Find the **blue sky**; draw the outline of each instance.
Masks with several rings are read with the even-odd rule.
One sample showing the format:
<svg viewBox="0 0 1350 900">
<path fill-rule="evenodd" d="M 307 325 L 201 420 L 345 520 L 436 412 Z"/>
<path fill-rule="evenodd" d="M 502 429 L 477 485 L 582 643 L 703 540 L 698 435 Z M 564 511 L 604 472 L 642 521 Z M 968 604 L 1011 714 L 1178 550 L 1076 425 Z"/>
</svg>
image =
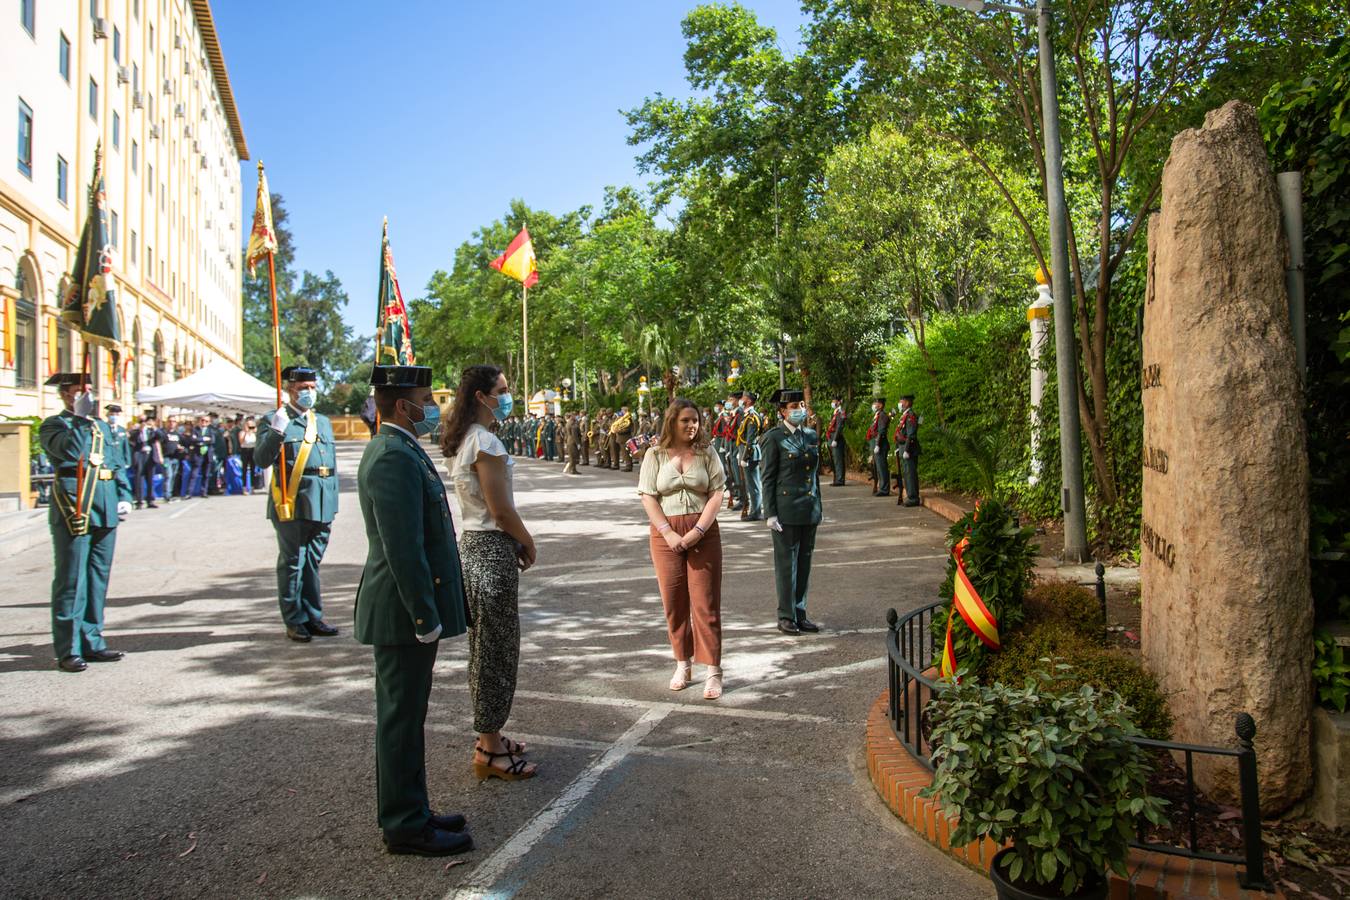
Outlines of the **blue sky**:
<svg viewBox="0 0 1350 900">
<path fill-rule="evenodd" d="M 335 271 L 352 299 L 345 316 L 357 330 L 373 330 L 380 228 L 386 214 L 404 298 L 420 297 L 433 270 L 451 267 L 454 249 L 479 227 L 500 217 L 514 197 L 556 213 L 601 201 L 605 185 L 646 183 L 638 174 L 620 110 L 636 107 L 647 95 L 687 96 L 680 21 L 696 0 L 600 0 L 512 3 L 415 0 L 304 2 L 297 0 L 216 0 L 213 10 L 252 162 L 243 164 L 244 228 L 252 218 L 256 159 L 265 162 L 271 189 L 285 196 L 301 268 Z M 796 46 L 802 18 L 796 0 L 745 0 L 764 23 L 777 28 L 784 47 Z"/>
</svg>

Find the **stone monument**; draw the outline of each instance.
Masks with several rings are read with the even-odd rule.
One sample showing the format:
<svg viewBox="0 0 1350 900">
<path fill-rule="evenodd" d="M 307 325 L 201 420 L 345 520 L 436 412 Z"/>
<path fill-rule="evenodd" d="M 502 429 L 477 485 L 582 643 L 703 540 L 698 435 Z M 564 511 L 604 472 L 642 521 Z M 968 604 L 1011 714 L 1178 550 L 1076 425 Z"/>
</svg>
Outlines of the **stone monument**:
<svg viewBox="0 0 1350 900">
<path fill-rule="evenodd" d="M 1178 741 L 1234 747 L 1234 716 L 1245 710 L 1256 720 L 1262 810 L 1280 811 L 1305 795 L 1311 783 L 1310 744 L 1312 607 L 1308 555 L 1308 471 L 1301 388 L 1292 341 L 1284 276 L 1285 242 L 1276 191 L 1255 113 L 1247 104 L 1232 102 L 1208 114 L 1203 127 L 1176 136 L 1163 174 L 1161 211 L 1149 221 L 1148 287 L 1144 314 L 1142 392 L 1144 416 L 1143 520 L 1141 527 L 1142 649 L 1146 663 L 1168 695 Z M 1202 789 L 1219 799 L 1237 796 L 1237 770 L 1232 761 L 1197 756 L 1196 777 Z"/>
</svg>

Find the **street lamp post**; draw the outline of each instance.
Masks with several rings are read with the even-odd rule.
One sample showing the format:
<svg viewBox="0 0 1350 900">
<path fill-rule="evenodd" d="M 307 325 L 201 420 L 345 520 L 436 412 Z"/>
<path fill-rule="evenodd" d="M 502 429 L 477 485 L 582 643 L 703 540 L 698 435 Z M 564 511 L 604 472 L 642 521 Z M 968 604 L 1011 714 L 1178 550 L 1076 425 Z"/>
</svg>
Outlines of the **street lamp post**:
<svg viewBox="0 0 1350 900">
<path fill-rule="evenodd" d="M 1067 206 L 1063 180 L 1056 77 L 1051 30 L 1053 22 L 1050 0 L 1037 0 L 1035 9 L 979 0 L 936 0 L 942 4 L 978 13 L 990 10 L 1016 13 L 1037 19 L 1045 149 L 1046 195 L 1050 229 L 1051 269 L 1057 366 L 1057 393 L 1061 449 L 1062 500 L 1065 533 L 1063 554 L 1065 561 L 1080 562 L 1087 558 L 1086 523 L 1079 408 L 1077 400 L 1077 351 L 1074 331 L 1067 243 Z"/>
</svg>

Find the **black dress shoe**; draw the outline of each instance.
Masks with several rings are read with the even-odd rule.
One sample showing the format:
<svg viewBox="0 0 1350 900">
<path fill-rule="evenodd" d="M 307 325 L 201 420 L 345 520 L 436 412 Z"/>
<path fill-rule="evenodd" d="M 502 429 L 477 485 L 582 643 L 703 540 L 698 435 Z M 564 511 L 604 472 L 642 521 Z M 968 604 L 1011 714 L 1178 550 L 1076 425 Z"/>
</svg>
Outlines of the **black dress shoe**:
<svg viewBox="0 0 1350 900">
<path fill-rule="evenodd" d="M 760 515 L 748 515 L 744 517 L 746 521 L 762 521 L 763 517 Z"/>
<path fill-rule="evenodd" d="M 71 673 L 78 673 L 87 670 L 87 663 L 81 656 L 73 655 L 64 657 L 58 661 L 57 665 L 60 670 Z"/>
<path fill-rule="evenodd" d="M 815 623 L 804 617 L 796 620 L 796 627 L 800 632 L 817 633 L 820 631 L 820 627 Z"/>
<path fill-rule="evenodd" d="M 316 636 L 335 636 L 339 634 L 339 629 L 323 620 L 306 622 L 304 626 L 305 630 L 311 635 Z"/>
<path fill-rule="evenodd" d="M 86 652 L 83 656 L 87 662 L 99 663 L 119 661 L 126 655 L 122 652 L 108 649 Z"/>
<path fill-rule="evenodd" d="M 778 631 L 791 635 L 799 635 L 800 631 L 796 624 L 792 619 L 780 618 L 777 625 Z"/>
<path fill-rule="evenodd" d="M 158 505 L 154 503 L 148 503 L 146 506 L 147 509 L 157 509 Z"/>
<path fill-rule="evenodd" d="M 437 815 L 433 813 L 429 820 L 429 825 L 434 828 L 444 831 L 453 832 L 461 832 L 466 827 L 467 822 L 464 816 L 460 814 Z"/>
<path fill-rule="evenodd" d="M 446 856 L 473 850 L 473 841 L 469 835 L 438 829 L 428 824 L 421 833 L 408 837 L 392 838 L 386 834 L 384 841 L 388 852 L 392 854 L 407 854 L 425 856 Z"/>
<path fill-rule="evenodd" d="M 903 503 L 905 507 L 917 507 L 922 505 L 920 501 L 911 501 Z"/>
<path fill-rule="evenodd" d="M 286 626 L 286 634 L 288 638 L 294 641 L 302 643 L 310 642 L 312 638 L 309 632 L 303 627 Z"/>
</svg>

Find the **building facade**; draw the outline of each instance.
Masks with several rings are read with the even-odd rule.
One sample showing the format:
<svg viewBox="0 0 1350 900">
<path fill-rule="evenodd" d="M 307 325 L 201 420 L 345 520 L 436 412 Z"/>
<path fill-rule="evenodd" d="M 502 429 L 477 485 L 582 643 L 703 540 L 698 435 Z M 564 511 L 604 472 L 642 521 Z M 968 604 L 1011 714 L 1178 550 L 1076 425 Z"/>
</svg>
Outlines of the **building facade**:
<svg viewBox="0 0 1350 900">
<path fill-rule="evenodd" d="M 239 364 L 242 354 L 240 162 L 249 158 L 208 0 L 7 0 L 0 27 L 0 134 L 11 135 L 0 144 L 0 307 L 5 345 L 0 350 L 0 416 L 46 416 L 61 408 L 55 389 L 42 386 L 50 373 L 79 369 L 85 349 L 80 339 L 59 318 L 60 299 L 86 216 L 96 148 L 101 142 L 109 229 L 123 346 L 121 354 L 91 347 L 91 369 L 98 398 L 134 410 L 137 389 L 173 381 L 220 357 Z"/>
</svg>

